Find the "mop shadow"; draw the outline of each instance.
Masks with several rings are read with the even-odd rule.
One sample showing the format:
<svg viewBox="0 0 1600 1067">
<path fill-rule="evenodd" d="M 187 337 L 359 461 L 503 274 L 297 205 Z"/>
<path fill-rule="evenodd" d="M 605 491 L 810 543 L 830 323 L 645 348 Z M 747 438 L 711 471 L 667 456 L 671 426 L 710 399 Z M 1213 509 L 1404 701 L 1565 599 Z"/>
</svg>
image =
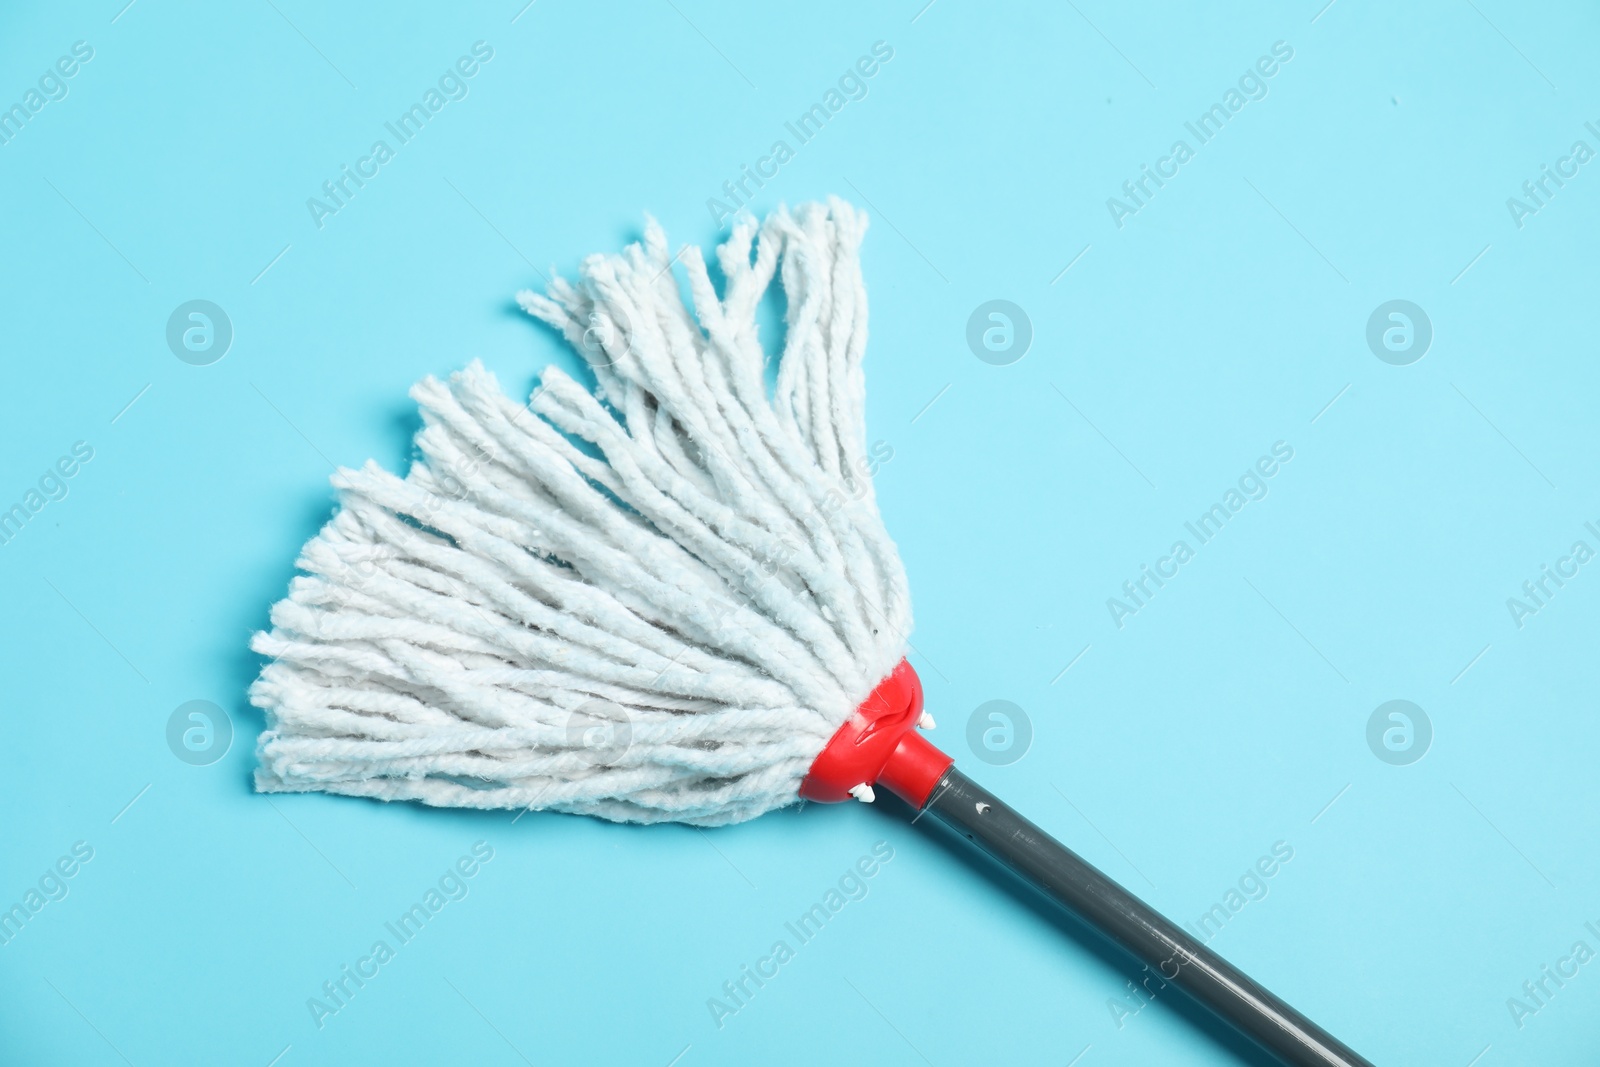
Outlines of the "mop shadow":
<svg viewBox="0 0 1600 1067">
<path fill-rule="evenodd" d="M 295 566 L 300 547 L 333 517 L 335 502 L 333 491 L 324 480 L 318 488 L 307 491 L 304 502 L 297 505 L 297 516 L 284 540 L 285 551 L 267 559 L 255 561 L 244 578 L 245 590 L 224 599 L 226 620 L 218 623 L 218 632 L 245 635 L 229 645 L 216 662 L 227 682 L 226 688 L 230 696 L 223 708 L 230 718 L 233 732 L 230 748 L 223 758 L 234 772 L 230 777 L 245 794 L 254 794 L 255 741 L 266 725 L 264 713 L 249 701 L 248 691 L 270 659 L 250 647 L 251 635 L 271 630 L 270 608 L 287 594 L 291 581 L 305 573 Z"/>
<path fill-rule="evenodd" d="M 950 857 L 1035 916 L 1039 921 L 1056 929 L 1129 982 L 1139 985 L 1147 976 L 1143 964 L 1104 933 L 1050 899 L 969 842 L 956 831 L 931 818 L 918 821 L 930 828 L 924 836 Z M 1281 1062 L 1177 987 L 1157 991 L 1156 999 L 1139 1012 L 1156 1011 L 1173 1013 L 1215 1045 L 1249 1067 L 1279 1067 Z M 889 804 L 909 821 L 918 814 L 898 798 L 889 796 Z M 879 792 L 881 805 L 886 791 Z M 1134 1019 L 1126 1025 L 1138 1025 Z"/>
<path fill-rule="evenodd" d="M 253 562 L 249 570 L 247 591 L 230 598 L 229 618 L 222 628 L 225 632 L 251 635 L 272 630 L 271 607 L 287 596 L 292 582 L 308 573 L 295 566 L 302 548 L 338 513 L 338 494 L 324 477 L 309 481 L 296 505 L 295 521 L 287 524 L 280 552 Z M 254 794 L 255 740 L 267 726 L 265 713 L 251 703 L 247 693 L 271 658 L 253 650 L 247 637 L 231 647 L 220 662 L 234 697 L 225 705 L 235 731 L 231 749 L 224 758 L 235 763 L 237 785 L 247 794 Z M 424 425 L 416 404 L 403 396 L 375 413 L 379 431 L 371 458 L 382 467 L 403 476 L 416 457 L 415 438 Z M 338 457 L 340 467 L 359 469 L 369 457 Z"/>
</svg>

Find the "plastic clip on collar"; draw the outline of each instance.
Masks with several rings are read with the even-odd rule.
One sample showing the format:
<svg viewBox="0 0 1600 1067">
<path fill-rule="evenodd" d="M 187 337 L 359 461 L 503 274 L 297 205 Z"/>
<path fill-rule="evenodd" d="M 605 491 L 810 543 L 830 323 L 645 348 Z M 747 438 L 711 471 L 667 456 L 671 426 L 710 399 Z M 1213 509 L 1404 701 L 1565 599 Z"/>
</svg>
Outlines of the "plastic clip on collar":
<svg viewBox="0 0 1600 1067">
<path fill-rule="evenodd" d="M 871 801 L 873 785 L 882 785 L 920 811 L 943 775 L 955 761 L 916 733 L 918 725 L 932 726 L 932 719 L 923 712 L 923 693 L 919 678 L 906 660 L 902 660 L 865 700 L 849 721 L 842 725 L 814 761 L 799 791 L 804 799 L 822 802 L 839 802 L 854 798 Z"/>
</svg>

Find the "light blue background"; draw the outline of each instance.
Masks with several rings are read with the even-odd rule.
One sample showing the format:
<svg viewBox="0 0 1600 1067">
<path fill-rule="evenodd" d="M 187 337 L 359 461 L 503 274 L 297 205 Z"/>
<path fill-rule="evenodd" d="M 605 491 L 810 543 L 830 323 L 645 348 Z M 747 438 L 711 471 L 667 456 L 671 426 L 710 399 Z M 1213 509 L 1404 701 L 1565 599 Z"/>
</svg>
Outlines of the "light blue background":
<svg viewBox="0 0 1600 1067">
<path fill-rule="evenodd" d="M 1295 855 L 1212 945 L 1380 1064 L 1592 1063 L 1600 968 L 1592 962 L 1519 1030 L 1505 1002 L 1600 923 L 1595 642 L 1600 571 L 1591 563 L 1519 631 L 1505 602 L 1597 521 L 1594 244 L 1600 177 L 1593 163 L 1518 230 L 1504 202 L 1600 119 L 1593 58 L 1600 18 L 1586 5 L 1467 0 L 1420 4 L 1162 5 L 794 4 L 500 2 L 422 7 L 107 0 L 0 14 L 0 101 L 10 103 L 79 39 L 95 57 L 0 153 L 5 394 L 0 500 L 8 508 L 77 440 L 96 456 L 1 552 L 0 897 L 9 905 L 79 839 L 95 856 L 0 954 L 0 1060 L 8 1064 L 817 1063 L 1232 1064 L 1239 1052 L 1162 1000 L 1117 1027 L 1109 1006 L 1132 973 L 884 805 L 805 809 L 714 832 L 252 794 L 251 634 L 286 587 L 296 550 L 330 513 L 329 463 L 404 465 L 415 420 L 407 386 L 479 356 L 518 392 L 565 351 L 510 303 L 514 291 L 633 237 L 648 210 L 681 242 L 716 239 L 707 202 L 880 39 L 895 57 L 755 199 L 758 210 L 839 192 L 869 210 L 869 437 L 895 449 L 876 486 L 916 592 L 915 648 L 942 744 L 978 779 L 1178 920 L 1194 920 L 1279 840 Z M 478 839 L 496 851 L 470 888 L 319 1031 L 305 1003 Z M 320 231 L 304 203 L 480 38 L 496 51 L 469 87 Z M 1121 631 L 1105 604 L 1278 439 L 1295 459 Z M 1104 203 L 1280 39 L 1295 58 L 1120 231 Z M 722 1030 L 705 1004 L 880 839 L 895 859 Z M 167 315 L 194 297 L 224 306 L 237 334 L 222 362 L 190 367 L 165 347 Z M 978 762 L 965 745 L 967 717 L 989 699 L 1014 700 L 1033 721 L 1032 750 L 1009 767 Z M 991 367 L 966 348 L 967 316 L 992 297 L 1025 307 L 1036 337 L 1020 363 Z M 181 764 L 163 737 L 173 708 L 213 700 L 233 716 L 233 749 L 208 768 Z M 1395 297 L 1422 305 L 1436 334 L 1420 363 L 1390 367 L 1365 346 L 1368 314 Z M 1436 736 L 1420 763 L 1389 766 L 1365 742 L 1372 709 L 1397 697 L 1425 708 Z"/>
</svg>

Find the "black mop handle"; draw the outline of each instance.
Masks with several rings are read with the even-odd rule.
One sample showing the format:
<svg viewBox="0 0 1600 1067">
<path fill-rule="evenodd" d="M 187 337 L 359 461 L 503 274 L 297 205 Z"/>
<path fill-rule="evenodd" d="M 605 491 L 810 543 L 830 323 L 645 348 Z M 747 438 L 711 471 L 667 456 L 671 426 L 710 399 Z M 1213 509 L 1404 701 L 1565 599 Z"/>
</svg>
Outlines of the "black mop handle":
<svg viewBox="0 0 1600 1067">
<path fill-rule="evenodd" d="M 952 766 L 945 771 L 922 809 L 969 839 L 1055 901 L 1102 931 L 1158 974 L 1161 980 L 1183 990 L 1292 1067 L 1374 1067 L 1371 1063 L 1244 974 L 960 772 Z"/>
</svg>

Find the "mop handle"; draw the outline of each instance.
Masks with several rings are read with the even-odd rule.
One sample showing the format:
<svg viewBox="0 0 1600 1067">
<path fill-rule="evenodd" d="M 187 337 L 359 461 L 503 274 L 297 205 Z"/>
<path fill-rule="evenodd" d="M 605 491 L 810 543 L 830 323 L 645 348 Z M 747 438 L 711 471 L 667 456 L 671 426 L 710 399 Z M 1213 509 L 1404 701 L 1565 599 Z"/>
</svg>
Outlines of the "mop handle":
<svg viewBox="0 0 1600 1067">
<path fill-rule="evenodd" d="M 946 769 L 922 809 L 974 843 L 1053 900 L 1103 932 L 1155 972 L 1161 982 L 1179 987 L 1291 1067 L 1368 1067 L 1372 1064 L 1213 952 L 955 768 Z"/>
</svg>

